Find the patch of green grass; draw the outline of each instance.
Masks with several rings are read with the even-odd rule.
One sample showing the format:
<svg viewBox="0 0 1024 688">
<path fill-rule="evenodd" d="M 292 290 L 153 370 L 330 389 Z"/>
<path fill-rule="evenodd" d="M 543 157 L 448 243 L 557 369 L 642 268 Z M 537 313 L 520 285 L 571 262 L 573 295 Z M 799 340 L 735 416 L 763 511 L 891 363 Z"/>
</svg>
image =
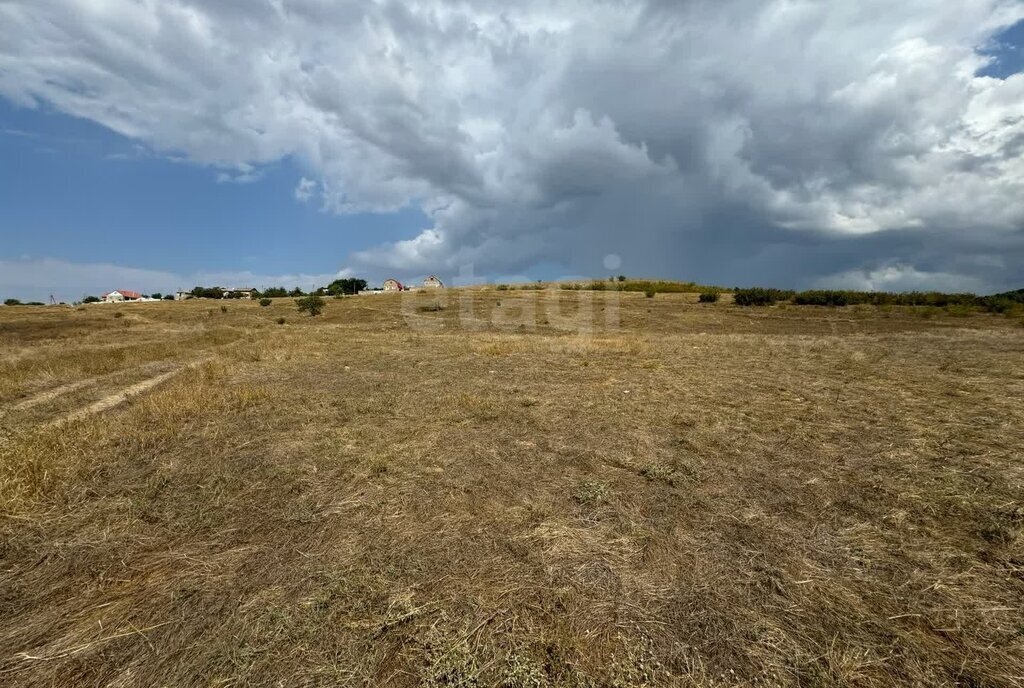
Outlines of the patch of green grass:
<svg viewBox="0 0 1024 688">
<path fill-rule="evenodd" d="M 573 500 L 579 504 L 583 505 L 590 506 L 602 503 L 606 500 L 609 488 L 607 484 L 603 482 L 595 480 L 585 480 L 578 484 L 572 495 Z"/>
</svg>

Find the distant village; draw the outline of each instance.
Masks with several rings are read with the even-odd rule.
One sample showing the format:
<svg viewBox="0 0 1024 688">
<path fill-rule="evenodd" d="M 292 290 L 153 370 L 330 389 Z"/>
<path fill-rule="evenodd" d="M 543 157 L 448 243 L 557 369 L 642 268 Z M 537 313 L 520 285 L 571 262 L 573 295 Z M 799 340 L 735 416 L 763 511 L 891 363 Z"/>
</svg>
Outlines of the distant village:
<svg viewBox="0 0 1024 688">
<path fill-rule="evenodd" d="M 125 289 L 117 289 L 98 296 L 88 296 L 83 299 L 83 303 L 106 303 L 149 302 L 165 300 L 180 301 L 194 299 L 250 299 L 284 297 L 299 297 L 311 294 L 324 296 L 361 295 L 375 295 L 406 291 L 444 288 L 443 280 L 434 275 L 428 275 L 419 285 L 411 286 L 393 278 L 386 279 L 380 288 L 368 288 L 367 281 L 356 278 L 346 278 L 337 280 L 326 286 L 307 292 L 297 288 L 288 290 L 283 287 L 272 287 L 261 290 L 250 287 L 204 287 L 198 286 L 190 290 L 180 290 L 172 294 L 153 293 L 147 294 Z"/>
</svg>

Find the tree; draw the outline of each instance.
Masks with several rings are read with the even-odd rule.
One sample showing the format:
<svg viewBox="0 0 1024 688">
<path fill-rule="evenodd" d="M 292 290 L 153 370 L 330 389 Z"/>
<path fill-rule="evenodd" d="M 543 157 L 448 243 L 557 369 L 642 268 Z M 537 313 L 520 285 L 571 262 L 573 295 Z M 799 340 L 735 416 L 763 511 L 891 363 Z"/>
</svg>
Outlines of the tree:
<svg viewBox="0 0 1024 688">
<path fill-rule="evenodd" d="M 315 294 L 296 299 L 296 302 L 299 312 L 308 312 L 311 317 L 319 315 L 324 310 L 325 302 L 323 298 Z"/>
<path fill-rule="evenodd" d="M 617 279 L 618 279 L 619 282 L 625 282 L 626 280 L 626 276 L 624 275 L 618 275 Z"/>
<path fill-rule="evenodd" d="M 151 298 L 159 300 L 163 298 L 163 294 L 159 292 L 155 292 L 151 294 Z"/>
<path fill-rule="evenodd" d="M 21 304 L 20 300 L 13 298 L 9 298 L 4 301 L 4 305 L 11 306 L 21 305 Z"/>
<path fill-rule="evenodd" d="M 163 296 L 163 300 L 175 300 L 175 295 L 173 294 L 168 294 Z"/>
<path fill-rule="evenodd" d="M 296 287 L 288 293 L 289 296 L 294 297 L 301 297 L 305 295 L 301 288 Z"/>
<path fill-rule="evenodd" d="M 219 287 L 208 287 L 196 286 L 191 292 L 194 297 L 201 298 L 210 298 L 219 299 L 223 298 L 224 290 Z"/>
<path fill-rule="evenodd" d="M 88 295 L 83 299 L 82 303 L 96 303 L 101 301 L 100 298 L 92 295 Z"/>
<path fill-rule="evenodd" d="M 333 296 L 342 295 L 353 295 L 367 288 L 367 281 L 359 278 L 345 278 L 338 279 L 330 283 L 326 288 L 326 293 Z"/>
<path fill-rule="evenodd" d="M 289 295 L 287 291 L 284 287 L 279 286 L 277 287 L 272 287 L 268 288 L 263 292 L 262 296 L 269 298 L 281 297 L 285 297 Z"/>
</svg>

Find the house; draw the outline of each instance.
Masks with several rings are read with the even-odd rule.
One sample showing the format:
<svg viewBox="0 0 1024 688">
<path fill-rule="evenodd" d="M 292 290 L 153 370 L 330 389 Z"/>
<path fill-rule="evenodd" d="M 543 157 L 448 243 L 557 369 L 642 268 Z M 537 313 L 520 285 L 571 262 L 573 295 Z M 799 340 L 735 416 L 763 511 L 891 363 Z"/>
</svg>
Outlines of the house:
<svg viewBox="0 0 1024 688">
<path fill-rule="evenodd" d="M 383 284 L 383 290 L 388 292 L 393 291 L 403 291 L 405 288 L 402 283 L 395 279 L 391 278 L 385 280 Z"/>
<path fill-rule="evenodd" d="M 236 288 L 227 288 L 223 290 L 223 298 L 228 299 L 252 299 L 257 292 L 254 288 L 240 287 Z"/>
<path fill-rule="evenodd" d="M 423 280 L 423 288 L 443 288 L 444 286 L 441 280 L 435 276 L 431 275 Z"/>
<path fill-rule="evenodd" d="M 103 294 L 102 298 L 103 302 L 110 303 L 130 301 L 135 301 L 141 299 L 142 295 L 138 292 L 127 290 L 115 290 L 110 292 Z"/>
<path fill-rule="evenodd" d="M 191 291 L 182 291 L 180 290 L 175 293 L 174 299 L 180 301 L 194 298 Z"/>
</svg>

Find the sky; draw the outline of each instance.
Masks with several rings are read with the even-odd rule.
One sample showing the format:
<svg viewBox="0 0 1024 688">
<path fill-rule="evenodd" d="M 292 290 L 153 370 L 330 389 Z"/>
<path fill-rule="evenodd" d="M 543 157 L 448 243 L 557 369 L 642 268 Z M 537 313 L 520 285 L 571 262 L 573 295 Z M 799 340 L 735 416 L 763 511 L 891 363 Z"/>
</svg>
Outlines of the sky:
<svg viewBox="0 0 1024 688">
<path fill-rule="evenodd" d="M 463 282 L 627 275 L 691 280 L 718 285 L 994 292 L 1024 287 L 1024 3 L 1019 0 L 864 0 L 852 4 L 801 0 L 575 0 L 473 1 L 195 0 L 4 0 L 0 10 L 0 298 L 72 300 L 113 289 L 167 292 L 195 285 L 312 287 L 342 276 L 415 281 L 430 273 Z"/>
</svg>

